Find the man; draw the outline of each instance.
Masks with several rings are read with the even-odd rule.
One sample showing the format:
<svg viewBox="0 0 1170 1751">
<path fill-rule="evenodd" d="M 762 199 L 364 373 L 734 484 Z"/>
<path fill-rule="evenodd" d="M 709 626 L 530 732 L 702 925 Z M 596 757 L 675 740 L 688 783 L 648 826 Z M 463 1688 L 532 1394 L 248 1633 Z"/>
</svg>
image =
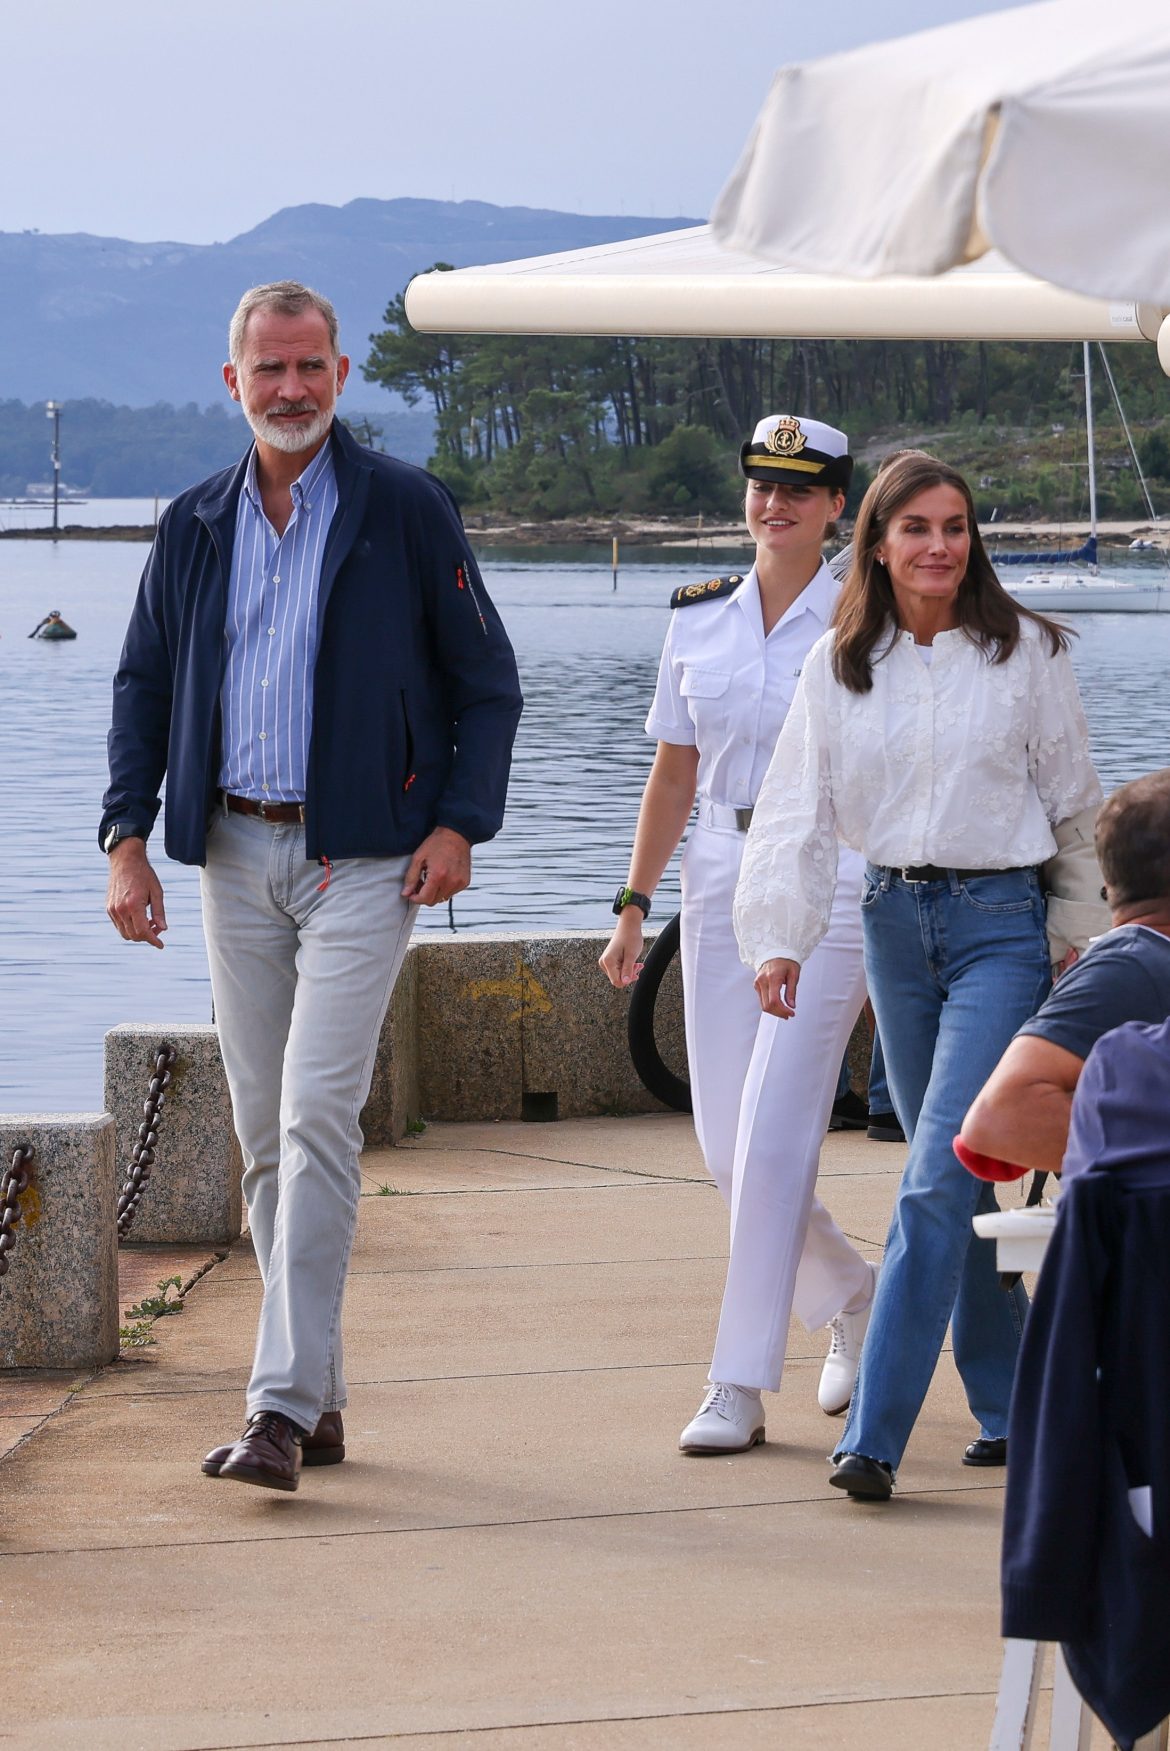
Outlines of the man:
<svg viewBox="0 0 1170 1751">
<path fill-rule="evenodd" d="M 1037 1014 L 1018 1032 L 965 1118 L 959 1138 L 966 1151 L 996 1162 L 1016 1164 L 1020 1169 L 1059 1170 L 1065 1153 L 1073 1095 L 1085 1060 L 1098 1038 L 1126 1021 L 1160 1024 L 1170 1016 L 1170 769 L 1162 769 L 1123 786 L 1107 799 L 1098 817 L 1094 838 L 1114 927 L 1062 974 Z"/>
<path fill-rule="evenodd" d="M 199 865 L 214 1005 L 244 1164 L 244 1189 L 264 1290 L 244 1434 L 203 1461 L 207 1474 L 291 1492 L 304 1463 L 336 1463 L 344 1454 L 340 1309 L 358 1207 L 359 1114 L 368 1093 L 379 1031 L 418 906 L 438 904 L 469 885 L 470 847 L 498 831 L 521 701 L 512 649 L 483 586 L 450 494 L 425 472 L 361 448 L 333 416 L 350 364 L 338 350 L 337 318 L 327 299 L 292 281 L 249 290 L 232 319 L 224 378 L 256 438 L 240 463 L 181 495 L 166 510 L 145 570 L 114 685 L 110 773 L 99 837 L 110 858 L 108 914 L 124 938 L 161 947 L 166 924 L 162 889 L 145 849 L 166 772 L 165 848 L 173 859 Z"/>
</svg>

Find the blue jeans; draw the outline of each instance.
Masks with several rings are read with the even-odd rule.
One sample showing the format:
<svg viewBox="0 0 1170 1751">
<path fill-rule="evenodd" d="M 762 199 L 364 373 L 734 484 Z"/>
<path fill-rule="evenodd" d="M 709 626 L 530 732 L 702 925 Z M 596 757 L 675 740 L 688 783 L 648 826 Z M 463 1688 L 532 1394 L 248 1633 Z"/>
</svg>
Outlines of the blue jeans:
<svg viewBox="0 0 1170 1751">
<path fill-rule="evenodd" d="M 1009 1398 L 1027 1298 L 1020 1287 L 1006 1294 L 998 1282 L 993 1242 L 975 1239 L 971 1217 L 996 1207 L 993 1187 L 972 1177 L 954 1157 L 952 1145 L 966 1112 L 1018 1027 L 1037 1010 L 1051 981 L 1043 900 L 1036 871 L 1022 870 L 924 883 L 905 883 L 896 872 L 868 867 L 862 901 L 867 981 L 883 1042 L 893 1102 L 911 1145 L 897 1196 L 852 1405 L 839 1448 L 897 1466 L 929 1386 L 950 1319 L 955 1359 L 973 1415 L 986 1438 L 1006 1436 Z"/>
<path fill-rule="evenodd" d="M 888 1085 L 885 1067 L 884 1052 L 880 1032 L 875 1028 L 872 1046 L 871 1061 L 868 1088 L 868 1104 L 871 1117 L 878 1114 L 888 1114 L 894 1109 Z"/>
</svg>

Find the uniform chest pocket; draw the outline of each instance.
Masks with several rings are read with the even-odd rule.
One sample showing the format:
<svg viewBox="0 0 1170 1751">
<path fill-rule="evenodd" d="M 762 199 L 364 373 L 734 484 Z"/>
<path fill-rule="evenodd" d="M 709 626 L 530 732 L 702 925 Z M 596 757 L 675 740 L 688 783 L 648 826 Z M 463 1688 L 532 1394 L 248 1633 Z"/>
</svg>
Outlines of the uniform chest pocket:
<svg viewBox="0 0 1170 1751">
<path fill-rule="evenodd" d="M 719 699 L 728 691 L 731 678 L 730 673 L 686 665 L 683 669 L 680 682 L 680 691 L 683 697 L 697 699 Z"/>
</svg>

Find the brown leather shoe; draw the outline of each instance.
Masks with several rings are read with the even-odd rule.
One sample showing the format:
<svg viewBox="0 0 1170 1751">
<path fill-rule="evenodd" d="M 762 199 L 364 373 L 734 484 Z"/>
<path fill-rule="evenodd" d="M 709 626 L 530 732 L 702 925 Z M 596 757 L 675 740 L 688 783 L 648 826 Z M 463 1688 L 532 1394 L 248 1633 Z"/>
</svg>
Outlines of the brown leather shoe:
<svg viewBox="0 0 1170 1751">
<path fill-rule="evenodd" d="M 345 1458 L 344 1428 L 341 1410 L 322 1412 L 313 1434 L 304 1436 L 302 1443 L 303 1464 L 307 1467 L 340 1464 Z"/>
<path fill-rule="evenodd" d="M 219 1476 L 261 1487 L 291 1492 L 297 1489 L 302 1462 L 302 1434 L 282 1414 L 270 1411 L 259 1411 L 251 1417 L 240 1440 L 232 1447 L 220 1467 Z"/>
<path fill-rule="evenodd" d="M 305 1467 L 339 1464 L 345 1459 L 344 1430 L 341 1411 L 324 1411 L 313 1433 L 302 1438 L 302 1460 Z M 229 1442 L 211 1449 L 202 1462 L 201 1469 L 205 1475 L 218 1478 L 223 1464 L 236 1443 Z"/>
</svg>

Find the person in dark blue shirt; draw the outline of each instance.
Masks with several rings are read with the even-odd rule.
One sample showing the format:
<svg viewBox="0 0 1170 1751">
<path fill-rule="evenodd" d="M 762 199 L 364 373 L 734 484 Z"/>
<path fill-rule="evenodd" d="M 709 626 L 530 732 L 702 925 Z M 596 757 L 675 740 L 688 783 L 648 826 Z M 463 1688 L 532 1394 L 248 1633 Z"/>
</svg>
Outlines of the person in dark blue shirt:
<svg viewBox="0 0 1170 1751">
<path fill-rule="evenodd" d="M 1027 1170 L 1059 1171 L 1065 1153 L 1073 1095 L 1088 1053 L 1103 1034 L 1128 1021 L 1158 1024 L 1170 1017 L 1170 769 L 1162 769 L 1119 788 L 1103 804 L 1096 826 L 1096 846 L 1114 927 L 1099 939 L 1058 980 L 1039 1010 L 1017 1033 L 966 1116 L 959 1136 L 972 1153 Z"/>
</svg>

